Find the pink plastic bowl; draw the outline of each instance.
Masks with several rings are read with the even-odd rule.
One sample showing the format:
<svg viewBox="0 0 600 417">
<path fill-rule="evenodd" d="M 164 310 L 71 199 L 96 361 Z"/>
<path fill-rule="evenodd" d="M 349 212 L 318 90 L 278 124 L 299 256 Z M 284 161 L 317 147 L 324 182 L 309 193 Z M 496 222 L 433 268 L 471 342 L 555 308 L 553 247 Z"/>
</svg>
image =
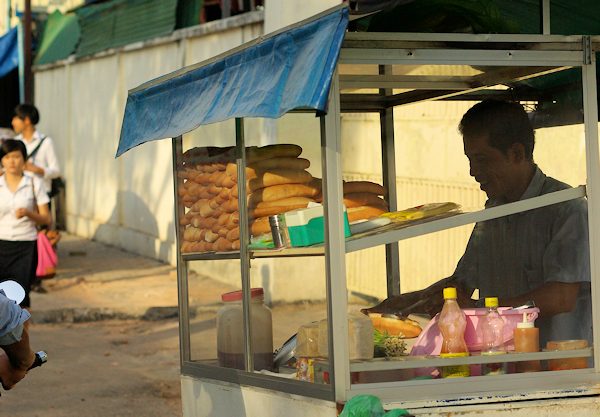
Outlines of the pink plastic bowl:
<svg viewBox="0 0 600 417">
<path fill-rule="evenodd" d="M 442 337 L 437 324 L 439 313 L 431 320 L 421 333 L 412 348 L 410 354 L 415 356 L 424 355 L 439 355 L 441 350 L 442 341 Z M 523 313 L 526 313 L 527 321 L 532 322 L 538 317 L 539 311 L 538 307 L 518 310 L 514 310 L 509 307 L 500 307 L 499 312 L 505 323 L 504 332 L 504 341 L 508 350 L 514 350 L 513 332 L 519 322 L 522 321 Z M 486 315 L 487 308 L 475 308 L 473 309 L 463 309 L 467 319 L 467 324 L 465 332 L 465 341 L 470 352 L 481 350 L 482 344 L 481 332 L 479 328 L 481 319 Z"/>
</svg>

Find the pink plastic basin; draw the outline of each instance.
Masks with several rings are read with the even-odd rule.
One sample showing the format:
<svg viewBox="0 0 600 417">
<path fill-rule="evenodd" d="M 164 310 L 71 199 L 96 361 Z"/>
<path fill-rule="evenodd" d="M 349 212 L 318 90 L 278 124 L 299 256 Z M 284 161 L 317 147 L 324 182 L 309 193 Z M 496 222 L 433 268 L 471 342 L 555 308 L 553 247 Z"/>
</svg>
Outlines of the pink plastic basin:
<svg viewBox="0 0 600 417">
<path fill-rule="evenodd" d="M 424 355 L 439 355 L 441 350 L 442 341 L 442 337 L 437 324 L 439 314 L 433 318 L 423 330 L 412 348 L 410 354 L 415 356 Z M 518 322 L 522 321 L 523 317 L 523 313 L 526 313 L 527 321 L 532 322 L 538 317 L 539 311 L 538 307 L 518 310 L 514 310 L 509 307 L 500 307 L 499 312 L 505 323 L 504 332 L 504 342 L 507 350 L 514 350 L 514 338 L 513 334 Z M 467 325 L 465 331 L 465 341 L 470 352 L 480 351 L 482 346 L 482 341 L 480 328 L 481 320 L 487 312 L 487 308 L 476 308 L 472 309 L 463 309 L 467 319 Z"/>
</svg>

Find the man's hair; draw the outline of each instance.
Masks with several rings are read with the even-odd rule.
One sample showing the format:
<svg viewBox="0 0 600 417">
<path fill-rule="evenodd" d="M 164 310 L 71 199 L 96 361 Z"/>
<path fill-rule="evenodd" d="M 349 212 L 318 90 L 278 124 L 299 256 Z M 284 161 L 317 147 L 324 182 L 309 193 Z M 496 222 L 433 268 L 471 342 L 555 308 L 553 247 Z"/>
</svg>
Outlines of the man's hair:
<svg viewBox="0 0 600 417">
<path fill-rule="evenodd" d="M 0 148 L 0 159 L 1 159 L 10 152 L 17 151 L 21 152 L 25 161 L 27 160 L 27 152 L 25 144 L 22 141 L 14 139 L 6 139 L 1 142 Z"/>
<path fill-rule="evenodd" d="M 28 117 L 33 125 L 38 125 L 40 118 L 39 113 L 37 109 L 34 105 L 28 104 L 18 104 L 15 109 L 14 112 L 17 117 L 23 120 Z"/>
<path fill-rule="evenodd" d="M 527 114 L 520 103 L 495 100 L 485 100 L 470 108 L 464 115 L 458 128 L 463 137 L 487 137 L 489 144 L 505 154 L 513 144 L 518 143 L 523 145 L 526 158 L 531 161 L 533 160 L 533 151 L 535 143 L 535 134 Z"/>
</svg>

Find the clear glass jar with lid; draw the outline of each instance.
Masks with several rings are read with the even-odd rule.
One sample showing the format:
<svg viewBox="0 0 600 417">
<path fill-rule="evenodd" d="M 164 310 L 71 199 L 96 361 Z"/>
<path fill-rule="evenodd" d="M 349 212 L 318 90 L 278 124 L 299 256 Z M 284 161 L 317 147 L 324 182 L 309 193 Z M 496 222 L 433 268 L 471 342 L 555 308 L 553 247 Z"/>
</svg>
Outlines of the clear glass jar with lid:
<svg viewBox="0 0 600 417">
<path fill-rule="evenodd" d="M 222 294 L 223 305 L 217 313 L 217 350 L 219 365 L 224 367 L 244 369 L 244 342 L 242 296 L 242 290 Z M 251 295 L 250 316 L 252 332 L 253 361 L 255 370 L 267 369 L 271 370 L 273 366 L 273 344 L 271 311 L 264 303 L 264 293 L 263 288 L 251 288 Z"/>
</svg>

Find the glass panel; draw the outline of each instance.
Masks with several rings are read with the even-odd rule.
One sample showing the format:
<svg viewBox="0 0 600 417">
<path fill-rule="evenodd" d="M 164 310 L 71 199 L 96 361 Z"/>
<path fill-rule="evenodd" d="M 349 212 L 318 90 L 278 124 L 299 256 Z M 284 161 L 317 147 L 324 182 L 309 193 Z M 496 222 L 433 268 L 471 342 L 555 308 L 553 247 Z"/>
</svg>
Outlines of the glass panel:
<svg viewBox="0 0 600 417">
<path fill-rule="evenodd" d="M 538 365 L 540 370 L 557 370 L 593 366 L 587 349 L 592 342 L 589 252 L 586 199 L 573 194 L 558 194 L 569 201 L 540 203 L 549 193 L 568 190 L 586 181 L 585 146 L 580 70 L 571 68 L 529 67 L 480 67 L 429 65 L 425 66 L 394 66 L 392 74 L 407 76 L 394 81 L 408 82 L 405 88 L 395 89 L 388 101 L 403 104 L 394 109 L 398 214 L 382 215 L 394 222 L 378 230 L 413 227 L 444 217 L 494 208 L 497 218 L 451 229 L 402 241 L 399 248 L 401 287 L 402 296 L 390 299 L 371 310 L 373 324 L 382 332 L 405 332 L 400 342 L 379 333 L 375 343 L 388 343 L 390 352 L 404 343 L 408 356 L 400 361 L 386 361 L 378 358 L 351 364 L 353 383 L 403 381 L 418 377 L 437 378 L 446 368 L 439 361 L 426 362 L 440 354 L 443 339 L 436 321 L 428 320 L 442 310 L 444 286 L 459 286 L 459 305 L 467 311 L 464 336 L 470 356 L 448 362 L 456 373 L 466 372 L 475 375 L 530 371 Z M 350 113 L 342 116 L 342 129 L 345 175 L 358 171 L 363 177 L 381 181 L 380 152 L 374 145 L 380 133 L 379 116 Z M 348 257 L 347 280 L 349 288 L 364 299 L 386 297 L 385 258 L 382 247 L 353 253 Z M 487 310 L 483 306 L 484 297 L 498 297 L 503 331 L 498 333 L 499 350 L 509 354 L 497 357 L 499 365 L 487 358 L 483 337 Z M 534 321 L 539 333 L 539 354 L 520 361 L 515 349 L 515 329 L 523 317 L 523 310 L 508 309 L 526 305 L 525 321 Z M 563 353 L 548 353 L 567 349 L 582 349 L 564 362 L 548 359 Z M 511 213 L 507 204 L 520 200 L 530 204 Z M 406 337 L 413 332 L 413 319 L 422 329 L 419 337 Z M 462 135 L 458 128 L 464 114 L 473 107 L 464 120 Z M 516 101 L 521 104 L 499 104 L 497 100 Z M 456 81 L 464 82 L 469 88 L 450 85 Z M 477 104 L 485 99 L 497 99 L 495 103 Z M 450 282 L 438 282 L 445 277 L 452 277 Z M 435 87 L 446 83 L 447 89 Z M 571 339 L 583 341 L 563 343 Z"/>
<path fill-rule="evenodd" d="M 244 128 L 247 157 L 246 167 L 251 256 L 250 283 L 252 288 L 251 323 L 255 370 L 289 378 L 298 373 L 309 382 L 323 383 L 329 370 L 321 368 L 315 375 L 314 359 L 318 354 L 318 327 L 312 324 L 325 319 L 327 311 L 322 241 L 323 225 L 318 219 L 310 225 L 292 224 L 286 229 L 283 214 L 321 201 L 320 122 L 314 114 L 294 113 L 277 120 L 259 119 L 244 119 Z M 244 369 L 244 353 L 241 294 L 227 294 L 241 289 L 240 261 L 239 256 L 239 222 L 237 202 L 237 172 L 234 149 L 235 127 L 233 120 L 200 128 L 184 138 L 183 161 L 179 174 L 182 218 L 182 250 L 188 269 L 191 359 L 202 363 Z M 298 347 L 304 356 L 298 363 L 295 359 L 296 332 L 303 345 Z M 280 233 L 273 235 L 270 218 L 278 220 Z M 221 147 L 206 148 L 205 144 L 217 144 Z M 309 222 L 309 218 L 298 215 L 294 217 Z"/>
</svg>

